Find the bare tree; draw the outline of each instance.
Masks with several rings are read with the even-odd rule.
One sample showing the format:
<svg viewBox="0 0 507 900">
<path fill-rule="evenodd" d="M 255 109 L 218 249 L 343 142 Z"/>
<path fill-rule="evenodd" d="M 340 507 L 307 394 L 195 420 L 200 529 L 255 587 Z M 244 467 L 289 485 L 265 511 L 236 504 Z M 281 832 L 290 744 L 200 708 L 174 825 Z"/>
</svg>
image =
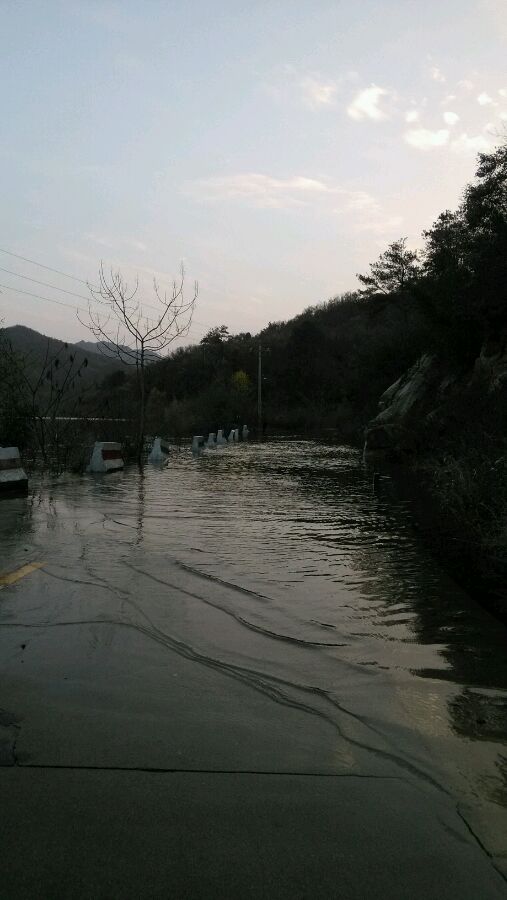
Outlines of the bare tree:
<svg viewBox="0 0 507 900">
<path fill-rule="evenodd" d="M 4 331 L 0 327 L 0 419 L 12 434 L 21 434 L 27 429 L 27 437 L 31 436 L 44 466 L 50 465 L 57 472 L 62 471 L 71 448 L 69 441 L 75 417 L 82 418 L 81 403 L 86 392 L 91 386 L 84 387 L 79 380 L 89 363 L 86 357 L 79 361 L 67 343 L 61 344 L 47 340 L 44 355 L 30 351 L 24 353 L 16 352 Z"/>
<path fill-rule="evenodd" d="M 192 297 L 187 299 L 184 293 L 185 272 L 182 265 L 179 279 L 173 281 L 171 290 L 161 292 L 157 280 L 153 279 L 153 292 L 157 306 L 149 306 L 155 310 L 155 315 L 150 318 L 145 314 L 142 304 L 137 298 L 139 283 L 137 277 L 134 286 L 130 288 L 120 272 L 112 269 L 107 275 L 102 262 L 99 271 L 99 286 L 88 285 L 92 298 L 88 306 L 88 321 L 84 323 L 78 315 L 79 320 L 92 332 L 98 342 L 98 349 L 106 355 L 118 358 L 122 363 L 135 367 L 139 400 L 139 411 L 136 446 L 138 458 L 140 462 L 144 443 L 146 403 L 146 366 L 158 355 L 164 352 L 175 339 L 188 333 L 191 324 L 199 287 L 195 281 Z M 93 307 L 93 301 L 99 302 L 103 309 Z"/>
</svg>

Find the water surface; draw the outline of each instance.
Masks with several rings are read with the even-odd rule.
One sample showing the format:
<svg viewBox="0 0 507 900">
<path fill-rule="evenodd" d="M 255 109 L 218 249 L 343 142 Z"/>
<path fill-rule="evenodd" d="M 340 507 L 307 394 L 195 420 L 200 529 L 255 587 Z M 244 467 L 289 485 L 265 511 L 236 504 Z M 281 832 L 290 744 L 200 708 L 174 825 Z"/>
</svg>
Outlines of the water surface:
<svg viewBox="0 0 507 900">
<path fill-rule="evenodd" d="M 507 631 L 445 573 L 418 536 L 410 502 L 398 498 L 387 477 L 375 488 L 356 450 L 306 441 L 277 441 L 225 447 L 193 459 L 187 448 L 173 453 L 167 468 L 130 469 L 106 477 L 70 476 L 36 485 L 31 497 L 0 504 L 0 571 L 7 571 L 28 561 L 44 561 L 44 568 L 0 594 L 3 683 L 0 704 L 20 715 L 15 750 L 19 763 L 122 766 L 242 771 L 340 773 L 408 779 L 423 790 L 451 796 L 460 815 L 502 866 L 507 854 Z"/>
</svg>

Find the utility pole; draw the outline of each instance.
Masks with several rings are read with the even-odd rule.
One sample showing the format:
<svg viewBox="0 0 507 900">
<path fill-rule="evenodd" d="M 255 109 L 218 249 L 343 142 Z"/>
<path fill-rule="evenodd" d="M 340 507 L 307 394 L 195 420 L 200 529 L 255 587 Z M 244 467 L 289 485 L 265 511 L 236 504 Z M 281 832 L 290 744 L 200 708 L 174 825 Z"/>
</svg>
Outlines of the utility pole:
<svg viewBox="0 0 507 900">
<path fill-rule="evenodd" d="M 262 345 L 263 344 L 259 343 L 258 350 L 258 407 L 257 411 L 258 415 L 258 434 L 259 438 L 262 438 Z"/>
</svg>

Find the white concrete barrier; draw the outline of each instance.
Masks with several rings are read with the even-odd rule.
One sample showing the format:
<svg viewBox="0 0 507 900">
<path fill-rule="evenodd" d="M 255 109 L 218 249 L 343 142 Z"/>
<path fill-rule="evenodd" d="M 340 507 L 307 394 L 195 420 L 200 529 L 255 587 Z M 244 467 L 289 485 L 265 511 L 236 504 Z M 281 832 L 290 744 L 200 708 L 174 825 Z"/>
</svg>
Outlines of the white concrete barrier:
<svg viewBox="0 0 507 900">
<path fill-rule="evenodd" d="M 223 433 L 223 429 L 219 429 L 217 433 L 217 437 L 216 441 L 217 445 L 222 445 L 227 444 L 227 439 L 224 435 Z"/>
<path fill-rule="evenodd" d="M 101 442 L 97 441 L 94 445 L 89 466 L 86 470 L 91 473 L 106 473 L 124 469 L 124 464 L 120 443 L 114 442 Z"/>
<path fill-rule="evenodd" d="M 18 447 L 0 447 L 0 495 L 11 493 L 26 493 L 28 489 L 28 479 L 21 462 L 19 451 Z"/>
<path fill-rule="evenodd" d="M 163 463 L 167 461 L 170 452 L 168 443 L 164 438 L 156 437 L 153 442 L 153 446 L 148 457 L 148 461 L 155 464 Z"/>
<path fill-rule="evenodd" d="M 245 424 L 242 429 L 242 440 L 246 441 L 247 439 L 248 441 L 249 434 L 249 430 L 247 426 Z"/>
<path fill-rule="evenodd" d="M 206 445 L 206 447 L 211 449 L 215 449 L 217 445 L 216 442 L 216 437 L 215 433 L 209 433 L 208 439 Z"/>
<path fill-rule="evenodd" d="M 228 442 L 234 442 L 235 440 L 235 429 L 232 429 L 229 434 L 228 438 Z"/>
<path fill-rule="evenodd" d="M 193 436 L 192 445 L 192 454 L 199 455 L 202 451 L 204 447 L 204 436 L 200 435 Z"/>
</svg>

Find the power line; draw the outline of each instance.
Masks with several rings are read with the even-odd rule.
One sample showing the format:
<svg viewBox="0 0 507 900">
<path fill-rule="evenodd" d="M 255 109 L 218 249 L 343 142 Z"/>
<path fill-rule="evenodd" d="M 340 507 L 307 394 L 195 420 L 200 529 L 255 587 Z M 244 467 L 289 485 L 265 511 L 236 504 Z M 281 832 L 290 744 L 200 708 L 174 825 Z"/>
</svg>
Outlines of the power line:
<svg viewBox="0 0 507 900">
<path fill-rule="evenodd" d="M 28 280 L 36 284 L 53 289 L 54 289 L 69 295 L 74 296 L 87 301 L 90 301 L 92 298 L 72 292 L 54 285 L 43 282 L 26 275 L 19 273 L 14 272 L 10 270 L 0 267 L 0 271 L 4 272 L 11 275 Z"/>
<path fill-rule="evenodd" d="M 105 305 L 105 302 L 101 301 L 97 298 L 92 296 L 88 297 L 67 290 L 55 285 L 40 281 L 24 274 L 15 272 L 0 266 L 0 271 L 4 272 L 13 276 L 21 278 L 42 286 L 59 291 L 71 296 L 101 305 Z M 160 313 L 162 310 L 148 304 L 140 303 L 140 311 L 144 306 Z M 29 294 L 29 292 L 24 292 L 32 296 L 42 299 L 46 299 L 50 302 L 57 302 L 48 298 L 44 298 L 39 295 L 33 294 Z M 7 289 L 20 291 L 21 290 L 13 287 Z M 202 324 L 205 328 L 204 323 L 198 323 L 196 320 L 196 324 Z M 80 311 L 84 311 L 77 307 L 74 307 Z M 149 320 L 151 323 L 155 320 Z"/>
<path fill-rule="evenodd" d="M 29 263 L 83 284 L 90 288 L 90 283 L 82 279 L 46 265 L 3 248 L 0 248 L 0 252 Z M 65 290 L 61 288 L 41 282 L 27 276 L 4 269 L 0 267 L 0 270 L 8 273 L 34 282 L 46 287 L 50 287 L 63 292 L 79 297 L 88 301 L 92 299 L 88 297 L 84 297 Z M 159 309 L 145 302 L 141 305 L 160 313 Z M 207 323 L 199 322 L 195 320 L 196 324 L 207 328 L 214 327 Z M 93 298 L 95 302 L 101 302 Z"/>
<path fill-rule="evenodd" d="M 52 272 L 58 274 L 62 276 L 79 282 L 84 284 L 88 286 L 88 282 L 75 276 L 68 274 L 57 269 L 53 268 L 20 255 L 13 252 L 0 247 L 0 252 L 40 267 Z"/>
<path fill-rule="evenodd" d="M 60 301 L 53 298 L 44 297 L 40 295 L 17 288 L 2 284 L 0 284 L 0 288 L 13 291 L 35 298 L 62 306 L 81 312 L 86 313 L 87 311 L 79 307 L 77 307 L 63 301 Z"/>
<path fill-rule="evenodd" d="M 102 303 L 99 299 L 94 296 L 87 297 L 59 287 L 55 285 L 42 282 L 29 276 L 0 267 L 0 270 L 8 274 L 31 281 L 42 286 L 57 290 L 62 292 L 85 300 L 88 302 Z M 71 275 L 64 273 L 59 270 L 53 269 L 42 264 L 16 254 L 10 254 L 33 264 L 68 278 L 73 279 L 88 286 L 93 296 L 94 290 L 98 293 L 99 289 L 91 288 L 88 282 Z M 142 305 L 155 311 L 160 312 L 160 310 L 150 304 L 144 303 Z M 0 248 L 0 252 L 10 253 L 5 251 Z"/>
<path fill-rule="evenodd" d="M 0 283 L 0 288 L 17 292 L 45 302 L 49 302 L 58 305 L 86 314 L 88 311 L 82 308 L 53 298 L 49 298 L 35 293 L 26 291 L 21 289 L 6 285 Z M 186 336 L 191 335 L 197 337 L 201 337 L 204 333 L 197 335 L 196 332 L 189 331 Z M 149 320 L 147 321 L 151 322 L 154 320 Z"/>
</svg>

